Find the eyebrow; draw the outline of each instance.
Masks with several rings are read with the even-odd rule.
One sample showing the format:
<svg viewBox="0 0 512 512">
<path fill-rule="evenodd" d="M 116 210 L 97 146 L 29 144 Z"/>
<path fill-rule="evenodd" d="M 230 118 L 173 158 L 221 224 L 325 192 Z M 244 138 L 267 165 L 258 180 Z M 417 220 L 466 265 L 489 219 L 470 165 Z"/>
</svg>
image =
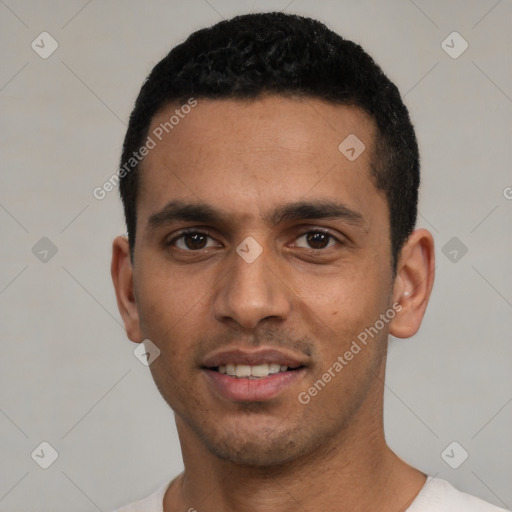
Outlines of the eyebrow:
<svg viewBox="0 0 512 512">
<path fill-rule="evenodd" d="M 340 219 L 355 225 L 364 225 L 363 215 L 341 203 L 329 200 L 313 200 L 311 201 L 299 201 L 278 206 L 264 217 L 265 222 L 275 225 L 288 221 L 315 219 Z M 148 227 L 155 229 L 175 221 L 187 221 L 218 224 L 228 224 L 233 218 L 233 214 L 229 213 L 224 210 L 218 209 L 206 203 L 198 202 L 187 202 L 180 200 L 173 200 L 166 204 L 162 210 L 151 215 L 148 220 Z"/>
</svg>

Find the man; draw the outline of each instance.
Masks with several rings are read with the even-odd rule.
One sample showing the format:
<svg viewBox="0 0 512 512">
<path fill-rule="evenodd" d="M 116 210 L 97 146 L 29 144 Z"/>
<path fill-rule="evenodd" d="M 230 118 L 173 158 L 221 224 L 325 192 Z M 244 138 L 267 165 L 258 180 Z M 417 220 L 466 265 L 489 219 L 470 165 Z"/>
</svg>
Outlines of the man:
<svg viewBox="0 0 512 512">
<path fill-rule="evenodd" d="M 281 13 L 242 15 L 193 34 L 156 65 L 141 89 L 127 129 L 119 174 L 129 238 L 117 237 L 113 244 L 112 274 L 119 308 L 130 340 L 144 344 L 154 381 L 174 413 L 186 470 L 151 496 L 120 510 L 127 511 L 365 511 L 499 511 L 497 507 L 455 489 L 445 480 L 428 476 L 400 459 L 386 444 L 383 427 L 383 395 L 388 334 L 405 339 L 418 332 L 434 281 L 434 244 L 430 232 L 415 227 L 419 180 L 419 159 L 415 133 L 398 91 L 361 47 L 340 37 L 315 20 Z"/>
</svg>

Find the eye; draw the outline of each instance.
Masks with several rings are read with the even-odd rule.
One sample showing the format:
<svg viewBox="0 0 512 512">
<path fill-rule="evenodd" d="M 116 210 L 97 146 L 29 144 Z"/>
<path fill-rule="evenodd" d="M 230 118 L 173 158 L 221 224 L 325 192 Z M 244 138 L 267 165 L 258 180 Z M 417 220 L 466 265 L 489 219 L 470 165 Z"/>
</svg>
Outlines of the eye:
<svg viewBox="0 0 512 512">
<path fill-rule="evenodd" d="M 305 248 L 317 250 L 321 250 L 329 248 L 333 246 L 338 242 L 341 242 L 336 237 L 329 232 L 322 230 L 316 229 L 307 232 L 296 239 L 298 240 L 305 239 L 306 243 L 310 246 Z M 333 241 L 332 245 L 328 245 L 329 240 Z"/>
<path fill-rule="evenodd" d="M 220 245 L 215 242 L 208 232 L 193 230 L 183 231 L 178 235 L 165 243 L 166 246 L 174 246 L 181 250 L 189 252 L 194 252 L 213 247 L 217 247 Z M 307 246 L 302 246 L 303 248 L 318 251 L 327 249 L 334 246 L 337 242 L 341 243 L 339 239 L 329 232 L 319 229 L 315 229 L 307 232 L 296 238 L 296 241 L 303 239 Z M 302 247 L 295 242 L 294 246 Z M 207 240 L 210 239 L 210 244 Z"/>
<path fill-rule="evenodd" d="M 207 245 L 208 238 L 212 239 L 208 233 L 194 230 L 185 231 L 168 242 L 167 241 L 166 245 L 171 246 L 175 246 L 182 250 L 187 251 L 194 251 L 201 250 L 207 248 L 216 246 L 216 244 L 211 245 Z"/>
</svg>

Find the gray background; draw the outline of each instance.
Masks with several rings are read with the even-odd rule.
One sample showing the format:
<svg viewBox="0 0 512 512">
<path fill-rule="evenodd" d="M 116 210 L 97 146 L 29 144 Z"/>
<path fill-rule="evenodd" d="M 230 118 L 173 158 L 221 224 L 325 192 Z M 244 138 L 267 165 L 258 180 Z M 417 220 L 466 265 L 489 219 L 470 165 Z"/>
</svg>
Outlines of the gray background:
<svg viewBox="0 0 512 512">
<path fill-rule="evenodd" d="M 0 73 L 0 103 L 2 108 L 0 215 L 2 230 L 0 281 L 1 341 L 0 380 L 0 511 L 106 511 L 151 492 L 183 469 L 173 414 L 157 392 L 149 372 L 133 355 L 134 345 L 127 340 L 117 310 L 109 273 L 111 239 L 125 230 L 116 189 L 99 202 L 91 193 L 116 171 L 126 124 L 138 90 L 153 65 L 192 31 L 240 12 L 280 10 L 316 17 L 341 34 L 362 44 L 403 92 L 416 127 L 422 156 L 422 184 L 419 226 L 430 228 L 436 239 L 437 279 L 421 331 L 411 340 L 391 340 L 385 400 L 385 424 L 388 443 L 405 460 L 428 473 L 446 478 L 459 488 L 503 507 L 512 507 L 512 372 L 512 257 L 511 223 L 512 209 L 511 136 L 512 120 L 511 1 L 270 1 L 198 0 L 188 1 L 0 1 L 2 65 Z M 30 46 L 43 30 L 49 32 L 60 46 L 48 59 L 41 58 Z M 43 440 L 51 444 L 60 455 L 48 469 L 42 469 L 30 456 Z M 459 32 L 470 47 L 455 60 L 440 45 L 453 30 Z M 466 449 L 470 458 L 453 470 L 440 455 L 453 440 L 460 444 L 450 453 L 452 465 Z M 46 236 L 58 250 L 50 251 Z"/>
</svg>

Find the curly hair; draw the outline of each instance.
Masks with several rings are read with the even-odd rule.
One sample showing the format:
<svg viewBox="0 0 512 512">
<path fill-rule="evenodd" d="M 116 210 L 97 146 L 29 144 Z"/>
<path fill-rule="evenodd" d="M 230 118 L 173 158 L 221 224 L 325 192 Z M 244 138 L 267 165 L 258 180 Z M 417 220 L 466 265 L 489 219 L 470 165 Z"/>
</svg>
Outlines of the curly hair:
<svg viewBox="0 0 512 512">
<path fill-rule="evenodd" d="M 419 184 L 420 180 L 418 144 L 408 111 L 397 88 L 368 54 L 357 44 L 343 38 L 318 21 L 310 18 L 277 12 L 240 15 L 192 33 L 185 41 L 174 48 L 153 68 L 143 84 L 130 117 L 121 155 L 121 166 L 144 144 L 152 118 L 170 102 L 185 103 L 189 97 L 215 99 L 227 98 L 254 99 L 268 94 L 295 95 L 321 99 L 333 103 L 359 107 L 371 116 L 377 128 L 377 134 L 371 166 L 371 173 L 375 186 L 385 194 L 389 212 L 392 267 L 395 272 L 399 251 L 413 230 L 416 222 Z M 136 207 L 139 167 L 138 163 L 131 171 L 120 174 L 120 188 L 132 257 L 135 243 Z"/>
</svg>

